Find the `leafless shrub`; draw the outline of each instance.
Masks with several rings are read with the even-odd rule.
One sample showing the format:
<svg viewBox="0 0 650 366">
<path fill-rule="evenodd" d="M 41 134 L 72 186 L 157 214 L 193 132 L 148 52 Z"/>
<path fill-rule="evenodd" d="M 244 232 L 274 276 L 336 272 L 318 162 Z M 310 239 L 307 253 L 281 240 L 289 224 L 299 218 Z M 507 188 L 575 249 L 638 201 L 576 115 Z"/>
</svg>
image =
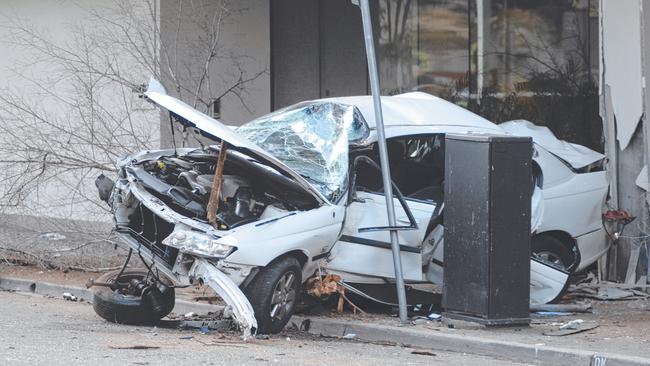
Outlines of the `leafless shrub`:
<svg viewBox="0 0 650 366">
<path fill-rule="evenodd" d="M 85 17 L 70 25 L 69 39 L 53 39 L 46 31 L 13 14 L 2 14 L 1 28 L 12 35 L 4 40 L 13 48 L 21 50 L 22 59 L 16 61 L 13 71 L 24 87 L 0 90 L 0 121 L 3 127 L 0 135 L 0 212 L 108 221 L 108 207 L 98 199 L 93 180 L 100 172 L 115 173 L 115 161 L 126 153 L 160 147 L 160 113 L 135 93 L 151 77 L 163 80 L 170 91 L 199 109 L 207 110 L 215 99 L 234 94 L 245 105 L 246 85 L 263 74 L 266 70 L 249 73 L 242 67 L 247 57 L 222 45 L 222 27 L 231 16 L 247 11 L 226 0 L 189 2 L 178 0 L 176 17 L 160 20 L 156 1 L 114 0 L 109 7 L 84 9 Z M 10 246 L 11 238 L 1 238 L 0 248 L 22 250 L 28 256 L 41 257 L 43 252 L 32 248 L 26 250 Z M 73 231 L 86 234 L 86 225 L 72 220 Z M 79 244 L 79 251 L 96 245 L 98 236 L 94 236 L 88 245 Z M 215 76 L 212 71 L 216 62 L 227 72 Z M 109 237 L 98 242 L 113 243 Z"/>
</svg>

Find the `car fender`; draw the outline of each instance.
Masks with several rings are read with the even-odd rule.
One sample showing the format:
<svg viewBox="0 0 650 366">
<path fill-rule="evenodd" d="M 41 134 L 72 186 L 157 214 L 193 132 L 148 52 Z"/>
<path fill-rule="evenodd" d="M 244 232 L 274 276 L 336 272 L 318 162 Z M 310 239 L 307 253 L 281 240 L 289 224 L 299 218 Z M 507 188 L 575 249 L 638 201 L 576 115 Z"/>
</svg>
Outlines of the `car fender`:
<svg viewBox="0 0 650 366">
<path fill-rule="evenodd" d="M 289 252 L 298 250 L 306 255 L 309 263 L 314 257 L 328 253 L 340 234 L 346 208 L 335 205 L 325 205 L 308 211 L 290 212 L 278 218 L 273 218 L 252 223 L 239 227 L 226 236 L 238 249 L 225 260 L 230 263 L 264 267 L 277 258 Z"/>
</svg>

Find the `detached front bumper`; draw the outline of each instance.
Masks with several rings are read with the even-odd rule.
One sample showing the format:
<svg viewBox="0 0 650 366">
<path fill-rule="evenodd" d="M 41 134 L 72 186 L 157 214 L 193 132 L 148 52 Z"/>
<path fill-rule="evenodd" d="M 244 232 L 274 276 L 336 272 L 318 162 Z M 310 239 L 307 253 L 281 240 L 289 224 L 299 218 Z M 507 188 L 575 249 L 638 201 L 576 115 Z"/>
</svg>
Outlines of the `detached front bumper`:
<svg viewBox="0 0 650 366">
<path fill-rule="evenodd" d="M 257 327 L 257 323 L 252 306 L 244 294 L 236 284 L 226 275 L 217 269 L 211 264 L 204 260 L 196 260 L 190 270 L 189 275 L 195 279 L 199 280 L 211 287 L 232 309 L 234 319 L 238 324 L 244 333 L 242 337 L 247 338 L 255 334 Z"/>
</svg>

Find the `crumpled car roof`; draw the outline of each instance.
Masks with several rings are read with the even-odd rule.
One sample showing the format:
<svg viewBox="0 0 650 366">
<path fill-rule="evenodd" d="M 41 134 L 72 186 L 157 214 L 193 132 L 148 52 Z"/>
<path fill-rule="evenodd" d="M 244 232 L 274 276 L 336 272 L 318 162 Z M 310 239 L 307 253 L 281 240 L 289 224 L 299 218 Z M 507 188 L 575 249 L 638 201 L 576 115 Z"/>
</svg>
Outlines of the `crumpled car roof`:
<svg viewBox="0 0 650 366">
<path fill-rule="evenodd" d="M 574 169 L 579 169 L 604 159 L 605 155 L 599 153 L 584 146 L 558 139 L 547 127 L 536 125 L 529 121 L 525 120 L 515 120 L 502 123 L 499 126 L 512 135 L 521 136 L 528 136 L 532 137 L 534 142 L 566 162 L 571 165 Z"/>
<path fill-rule="evenodd" d="M 438 97 L 422 92 L 412 92 L 393 96 L 382 96 L 381 99 L 384 124 L 386 127 L 397 126 L 430 126 L 441 125 L 467 127 L 469 132 L 484 132 L 491 131 L 495 133 L 503 134 L 505 132 L 500 127 L 486 119 L 470 111 Z M 373 130 L 376 126 L 373 100 L 371 96 L 351 96 L 349 97 L 329 98 L 324 100 L 340 103 L 354 105 L 361 111 L 368 125 Z"/>
</svg>

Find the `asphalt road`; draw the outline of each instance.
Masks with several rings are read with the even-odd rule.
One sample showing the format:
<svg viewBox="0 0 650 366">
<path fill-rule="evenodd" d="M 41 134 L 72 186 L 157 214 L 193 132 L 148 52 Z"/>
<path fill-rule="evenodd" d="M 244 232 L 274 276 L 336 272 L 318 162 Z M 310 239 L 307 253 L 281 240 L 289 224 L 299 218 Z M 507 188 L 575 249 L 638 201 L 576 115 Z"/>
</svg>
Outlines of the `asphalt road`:
<svg viewBox="0 0 650 366">
<path fill-rule="evenodd" d="M 259 365 L 267 363 L 285 365 L 378 365 L 389 364 L 412 365 L 524 365 L 480 356 L 427 350 L 435 355 L 421 355 L 412 353 L 415 349 L 348 341 L 341 341 L 293 333 L 277 335 L 267 340 L 256 339 L 244 342 L 235 334 L 222 334 L 215 332 L 203 335 L 196 330 L 181 330 L 119 325 L 106 322 L 96 316 L 89 304 L 42 297 L 38 295 L 0 292 L 0 365 L 74 365 L 78 364 L 107 365 L 234 365 Z M 155 347 L 148 349 L 127 349 L 134 346 Z"/>
</svg>

